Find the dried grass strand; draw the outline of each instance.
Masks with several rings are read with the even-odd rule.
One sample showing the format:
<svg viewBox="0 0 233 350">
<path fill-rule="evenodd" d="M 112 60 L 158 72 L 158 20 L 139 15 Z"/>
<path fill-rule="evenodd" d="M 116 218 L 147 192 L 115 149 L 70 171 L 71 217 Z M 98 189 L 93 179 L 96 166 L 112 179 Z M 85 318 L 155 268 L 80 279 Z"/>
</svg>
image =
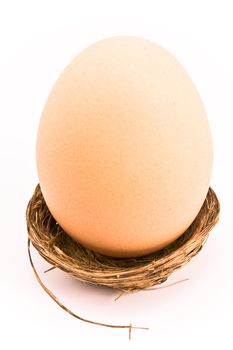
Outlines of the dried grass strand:
<svg viewBox="0 0 233 350">
<path fill-rule="evenodd" d="M 81 321 L 95 325 L 102 326 L 110 328 L 115 328 L 128 329 L 129 331 L 129 339 L 131 339 L 132 328 L 133 329 L 137 329 L 146 330 L 150 329 L 147 327 L 133 326 L 131 322 L 129 325 L 116 325 L 93 321 L 82 317 L 78 315 L 68 308 L 52 293 L 50 289 L 46 287 L 44 283 L 42 281 L 34 265 L 31 254 L 30 247 L 30 238 L 28 238 L 28 254 L 30 263 L 35 275 L 37 280 L 46 293 L 64 310 L 72 316 L 80 320 Z"/>
</svg>

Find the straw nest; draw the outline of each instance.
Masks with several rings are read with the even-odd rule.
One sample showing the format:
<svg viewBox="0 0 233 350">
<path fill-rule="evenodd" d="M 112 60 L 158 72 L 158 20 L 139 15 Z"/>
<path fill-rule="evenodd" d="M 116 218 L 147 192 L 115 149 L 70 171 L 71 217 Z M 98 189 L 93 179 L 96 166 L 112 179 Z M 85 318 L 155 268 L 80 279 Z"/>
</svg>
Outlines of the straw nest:
<svg viewBox="0 0 233 350">
<path fill-rule="evenodd" d="M 220 208 L 217 197 L 213 190 L 210 188 L 200 211 L 192 224 L 180 237 L 167 247 L 146 256 L 134 258 L 116 258 L 105 256 L 90 250 L 84 247 L 67 235 L 55 220 L 51 214 L 46 204 L 38 184 L 31 199 L 28 204 L 26 213 L 27 227 L 29 240 L 37 250 L 41 256 L 55 267 L 59 268 L 82 281 L 96 284 L 118 289 L 124 292 L 128 292 L 145 289 L 164 282 L 173 272 L 184 265 L 201 250 L 207 238 L 210 231 L 218 221 Z"/>
</svg>

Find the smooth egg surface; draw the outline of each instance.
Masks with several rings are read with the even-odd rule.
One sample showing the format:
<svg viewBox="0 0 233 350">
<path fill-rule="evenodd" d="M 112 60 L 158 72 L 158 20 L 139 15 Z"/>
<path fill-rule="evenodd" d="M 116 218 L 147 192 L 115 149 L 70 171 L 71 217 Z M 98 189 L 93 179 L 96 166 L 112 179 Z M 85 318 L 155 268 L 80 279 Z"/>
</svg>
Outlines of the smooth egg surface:
<svg viewBox="0 0 233 350">
<path fill-rule="evenodd" d="M 63 229 L 73 238 L 85 246 L 97 252 L 115 257 L 133 257 L 147 254 L 164 247 L 176 239 L 186 230 L 196 217 L 204 201 L 209 188 L 213 160 L 211 134 L 205 110 L 201 99 L 193 83 L 180 63 L 165 49 L 147 39 L 125 36 L 104 39 L 90 46 L 78 55 L 64 70 L 56 82 L 46 102 L 39 125 L 36 148 L 36 158 L 39 181 L 44 198 L 51 213 Z"/>
</svg>

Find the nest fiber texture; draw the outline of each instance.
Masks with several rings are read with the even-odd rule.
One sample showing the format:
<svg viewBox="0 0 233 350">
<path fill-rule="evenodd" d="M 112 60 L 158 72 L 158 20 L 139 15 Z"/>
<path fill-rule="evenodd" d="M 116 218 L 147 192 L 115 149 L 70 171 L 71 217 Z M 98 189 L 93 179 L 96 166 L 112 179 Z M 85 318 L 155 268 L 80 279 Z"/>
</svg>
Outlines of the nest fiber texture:
<svg viewBox="0 0 233 350">
<path fill-rule="evenodd" d="M 210 231 L 218 221 L 220 208 L 218 200 L 213 190 L 210 187 L 202 207 L 194 221 L 184 233 L 170 245 L 160 250 L 146 256 L 135 258 L 115 258 L 106 256 L 92 251 L 84 247 L 67 235 L 52 216 L 46 204 L 38 184 L 31 199 L 28 204 L 26 215 L 28 235 L 30 240 L 41 256 L 54 266 L 72 275 L 79 280 L 114 288 L 127 292 L 148 288 L 166 281 L 169 275 L 185 264 L 200 251 L 206 240 Z"/>
</svg>

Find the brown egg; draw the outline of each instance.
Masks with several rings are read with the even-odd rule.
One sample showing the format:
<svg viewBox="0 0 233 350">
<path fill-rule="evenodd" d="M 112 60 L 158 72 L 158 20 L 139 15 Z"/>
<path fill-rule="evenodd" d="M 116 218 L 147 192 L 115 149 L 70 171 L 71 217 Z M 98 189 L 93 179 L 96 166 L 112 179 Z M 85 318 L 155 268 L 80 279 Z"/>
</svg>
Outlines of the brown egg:
<svg viewBox="0 0 233 350">
<path fill-rule="evenodd" d="M 52 89 L 44 108 L 39 127 L 37 141 L 37 169 L 42 192 L 49 209 L 56 220 L 70 236 L 92 250 L 116 257 L 127 257 L 144 255 L 159 249 L 173 241 L 184 232 L 196 217 L 205 199 L 209 187 L 212 165 L 212 147 L 210 131 L 204 107 L 196 88 L 184 69 L 171 54 L 153 42 L 140 38 L 126 36 L 109 38 L 93 44 L 76 57 L 62 73 Z"/>
</svg>

